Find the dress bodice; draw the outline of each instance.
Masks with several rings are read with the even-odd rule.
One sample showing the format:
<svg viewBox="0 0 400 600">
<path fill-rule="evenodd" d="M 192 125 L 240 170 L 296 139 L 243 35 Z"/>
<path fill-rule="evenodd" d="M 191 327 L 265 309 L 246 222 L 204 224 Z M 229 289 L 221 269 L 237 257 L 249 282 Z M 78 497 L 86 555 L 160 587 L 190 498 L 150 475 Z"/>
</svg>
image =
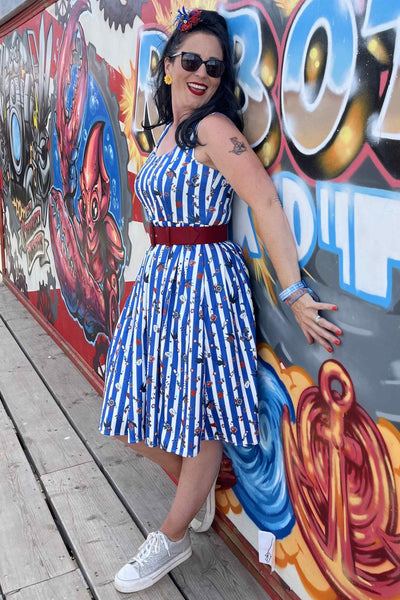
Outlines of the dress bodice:
<svg viewBox="0 0 400 600">
<path fill-rule="evenodd" d="M 157 226 L 186 225 L 204 226 L 224 224 L 229 222 L 231 215 L 231 208 L 233 189 L 220 172 L 201 163 L 194 157 L 194 148 L 183 150 L 177 145 L 169 152 L 161 155 L 157 155 L 158 146 L 171 125 L 167 125 L 157 145 L 138 174 L 135 181 L 135 191 L 145 210 L 148 220 Z"/>
</svg>

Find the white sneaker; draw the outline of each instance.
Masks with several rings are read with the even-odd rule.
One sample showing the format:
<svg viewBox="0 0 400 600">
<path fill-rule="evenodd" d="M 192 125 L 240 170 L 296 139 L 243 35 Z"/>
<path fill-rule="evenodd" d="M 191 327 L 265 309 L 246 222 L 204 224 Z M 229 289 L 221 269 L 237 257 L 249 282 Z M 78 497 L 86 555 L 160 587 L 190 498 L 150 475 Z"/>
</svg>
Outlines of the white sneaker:
<svg viewBox="0 0 400 600">
<path fill-rule="evenodd" d="M 120 569 L 120 571 L 116 574 L 114 583 L 116 588 L 119 592 L 126 593 L 139 591 L 150 587 L 170 571 L 190 557 L 192 552 L 189 530 L 187 530 L 184 537 L 180 540 L 175 542 L 170 540 L 167 536 L 160 531 L 150 533 L 145 541 L 140 547 L 136 556 Z"/>
<path fill-rule="evenodd" d="M 198 512 L 193 520 L 191 521 L 190 526 L 194 532 L 199 533 L 206 532 L 210 528 L 215 516 L 215 486 L 217 478 L 216 478 L 206 499 L 201 508 Z"/>
</svg>

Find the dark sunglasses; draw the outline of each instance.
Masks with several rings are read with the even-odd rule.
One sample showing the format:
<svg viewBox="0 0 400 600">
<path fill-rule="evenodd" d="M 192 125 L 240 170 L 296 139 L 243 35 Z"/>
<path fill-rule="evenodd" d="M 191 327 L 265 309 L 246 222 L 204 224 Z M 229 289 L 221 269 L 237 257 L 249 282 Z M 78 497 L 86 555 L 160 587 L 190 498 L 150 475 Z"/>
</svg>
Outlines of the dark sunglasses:
<svg viewBox="0 0 400 600">
<path fill-rule="evenodd" d="M 198 70 L 203 63 L 205 65 L 207 74 L 211 77 L 215 78 L 219 78 L 223 74 L 225 67 L 224 61 L 217 59 L 212 58 L 206 61 L 202 60 L 202 59 L 198 54 L 189 52 L 182 52 L 171 55 L 169 58 L 173 58 L 181 55 L 181 65 L 183 69 L 189 72 L 194 72 Z"/>
</svg>

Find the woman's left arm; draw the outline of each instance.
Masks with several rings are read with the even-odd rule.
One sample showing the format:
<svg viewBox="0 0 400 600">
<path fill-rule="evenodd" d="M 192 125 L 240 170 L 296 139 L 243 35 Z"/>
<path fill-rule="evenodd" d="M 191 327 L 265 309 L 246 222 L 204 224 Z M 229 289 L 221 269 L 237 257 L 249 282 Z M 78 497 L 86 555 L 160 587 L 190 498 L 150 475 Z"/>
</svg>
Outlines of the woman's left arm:
<svg viewBox="0 0 400 600">
<path fill-rule="evenodd" d="M 202 120 L 199 127 L 199 139 L 202 144 L 201 151 L 208 157 L 208 161 L 220 171 L 238 194 L 251 208 L 259 232 L 283 290 L 301 279 L 296 248 L 292 233 L 275 188 L 264 167 L 244 137 L 229 119 L 219 114 L 213 114 Z M 312 344 L 314 340 L 320 343 L 328 352 L 332 352 L 332 344 L 339 345 L 340 341 L 337 336 L 341 334 L 339 328 L 327 319 L 321 318 L 317 323 L 316 318 L 319 310 L 338 310 L 334 304 L 315 302 L 308 292 L 294 302 L 291 307 L 298 323 L 307 339 L 308 343 Z"/>
</svg>

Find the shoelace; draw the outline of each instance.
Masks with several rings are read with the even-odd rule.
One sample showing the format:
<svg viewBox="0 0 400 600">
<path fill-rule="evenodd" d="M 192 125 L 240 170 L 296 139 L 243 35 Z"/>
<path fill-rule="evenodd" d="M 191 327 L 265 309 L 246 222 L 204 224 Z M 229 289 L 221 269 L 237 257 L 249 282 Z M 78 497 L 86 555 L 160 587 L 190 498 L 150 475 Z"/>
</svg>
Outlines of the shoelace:
<svg viewBox="0 0 400 600">
<path fill-rule="evenodd" d="M 167 551 L 168 555 L 170 555 L 168 545 L 163 534 L 159 532 L 151 532 L 148 536 L 144 543 L 140 546 L 137 554 L 130 562 L 131 564 L 136 562 L 140 565 L 144 564 L 151 554 L 158 554 L 161 549 L 161 545 L 163 545 Z"/>
</svg>

